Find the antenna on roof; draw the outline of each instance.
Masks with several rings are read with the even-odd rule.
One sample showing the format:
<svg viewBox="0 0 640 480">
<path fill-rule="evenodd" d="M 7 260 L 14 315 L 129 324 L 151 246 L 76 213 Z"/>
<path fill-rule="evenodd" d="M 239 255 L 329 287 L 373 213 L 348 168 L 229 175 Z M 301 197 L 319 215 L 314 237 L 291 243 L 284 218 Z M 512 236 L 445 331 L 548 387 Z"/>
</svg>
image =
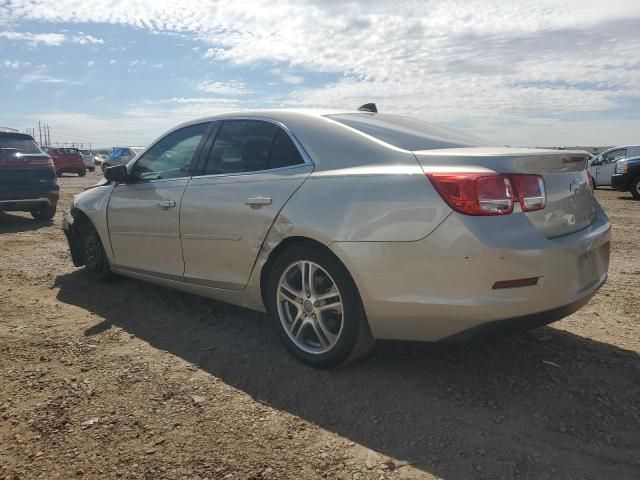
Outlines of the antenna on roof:
<svg viewBox="0 0 640 480">
<path fill-rule="evenodd" d="M 378 111 L 375 103 L 366 103 L 358 108 L 358 111 L 369 112 L 374 113 L 378 113 Z"/>
</svg>

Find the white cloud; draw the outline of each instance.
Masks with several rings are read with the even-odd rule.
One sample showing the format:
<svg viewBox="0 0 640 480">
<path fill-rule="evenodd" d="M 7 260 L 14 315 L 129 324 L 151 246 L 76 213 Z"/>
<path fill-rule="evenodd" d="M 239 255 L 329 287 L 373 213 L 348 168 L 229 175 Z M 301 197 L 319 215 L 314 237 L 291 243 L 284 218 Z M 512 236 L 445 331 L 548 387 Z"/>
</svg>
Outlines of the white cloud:
<svg viewBox="0 0 640 480">
<path fill-rule="evenodd" d="M 17 60 L 2 60 L 4 61 L 0 61 L 0 68 L 3 68 L 12 70 L 16 70 L 21 68 L 30 66 L 32 64 L 29 62 L 25 62 Z"/>
<path fill-rule="evenodd" d="M 20 87 L 32 83 L 59 84 L 68 83 L 65 79 L 58 78 L 53 76 L 48 73 L 46 67 L 41 67 L 36 70 L 32 72 L 22 75 L 19 80 L 18 85 Z"/>
<path fill-rule="evenodd" d="M 304 82 L 304 77 L 286 72 L 285 72 L 278 68 L 270 70 L 272 74 L 280 78 L 285 82 L 294 85 L 300 84 Z"/>
<path fill-rule="evenodd" d="M 102 44 L 103 40 L 92 36 L 81 33 L 76 35 L 69 36 L 64 33 L 36 33 L 26 32 L 2 31 L 0 34 L 0 38 L 4 38 L 15 41 L 24 41 L 33 46 L 43 45 L 52 46 L 59 46 L 65 43 L 73 43 L 82 45 L 95 44 Z"/>
<path fill-rule="evenodd" d="M 265 67 L 280 72 L 279 78 L 299 87 L 278 100 L 282 105 L 354 107 L 373 100 L 384 110 L 406 113 L 484 133 L 499 141 L 543 143 L 557 133 L 583 138 L 583 142 L 600 141 L 611 123 L 606 115 L 630 105 L 640 106 L 640 3 L 636 0 L 576 0 L 561 2 L 550 0 L 498 2 L 487 0 L 406 0 L 402 2 L 360 1 L 340 2 L 283 0 L 271 2 L 222 0 L 213 4 L 209 0 L 99 3 L 73 0 L 12 0 L 0 17 L 35 21 L 122 24 L 155 32 L 178 34 L 204 43 L 200 52 L 207 61 L 243 68 Z M 202 91 L 216 95 L 243 95 L 244 84 L 234 87 L 227 82 L 207 82 L 198 85 Z M 637 142 L 634 122 L 621 122 L 615 137 Z M 320 74 L 335 79 L 328 84 L 308 80 L 304 89 L 299 84 Z M 541 141 L 532 138 L 537 130 Z M 556 125 L 554 131 L 544 125 Z"/>
<path fill-rule="evenodd" d="M 70 42 L 82 45 L 95 44 L 103 44 L 104 42 L 102 39 L 94 37 L 94 36 L 81 33 L 70 37 Z"/>
<path fill-rule="evenodd" d="M 41 44 L 51 46 L 59 46 L 66 42 L 66 37 L 64 34 L 56 33 L 37 34 L 28 32 L 17 32 L 5 31 L 0 33 L 0 38 L 5 38 L 9 40 L 20 41 L 25 41 L 34 46 Z"/>
<path fill-rule="evenodd" d="M 95 65 L 95 61 L 91 60 L 87 62 L 87 66 L 90 67 L 94 66 Z"/>
<path fill-rule="evenodd" d="M 253 92 L 243 82 L 236 80 L 231 80 L 225 82 L 215 81 L 211 82 L 205 81 L 200 81 L 195 84 L 196 89 L 210 94 L 237 96 L 246 95 Z"/>
</svg>

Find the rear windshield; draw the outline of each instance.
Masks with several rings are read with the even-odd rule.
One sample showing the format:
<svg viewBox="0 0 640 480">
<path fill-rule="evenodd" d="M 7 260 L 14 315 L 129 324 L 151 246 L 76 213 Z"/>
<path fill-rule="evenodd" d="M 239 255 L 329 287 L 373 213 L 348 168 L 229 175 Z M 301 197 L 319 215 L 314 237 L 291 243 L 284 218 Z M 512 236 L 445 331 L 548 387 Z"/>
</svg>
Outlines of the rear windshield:
<svg viewBox="0 0 640 480">
<path fill-rule="evenodd" d="M 492 143 L 462 132 L 434 125 L 424 121 L 404 116 L 388 114 L 357 113 L 327 115 L 327 117 L 399 148 L 412 151 L 449 148 L 495 146 Z"/>
<path fill-rule="evenodd" d="M 22 134 L 10 134 L 2 133 L 0 136 L 0 159 L 11 157 L 14 157 L 16 153 L 27 154 L 42 154 L 42 152 L 30 136 Z"/>
<path fill-rule="evenodd" d="M 55 152 L 60 155 L 75 155 L 79 153 L 79 150 L 75 148 L 59 148 L 55 149 Z"/>
</svg>

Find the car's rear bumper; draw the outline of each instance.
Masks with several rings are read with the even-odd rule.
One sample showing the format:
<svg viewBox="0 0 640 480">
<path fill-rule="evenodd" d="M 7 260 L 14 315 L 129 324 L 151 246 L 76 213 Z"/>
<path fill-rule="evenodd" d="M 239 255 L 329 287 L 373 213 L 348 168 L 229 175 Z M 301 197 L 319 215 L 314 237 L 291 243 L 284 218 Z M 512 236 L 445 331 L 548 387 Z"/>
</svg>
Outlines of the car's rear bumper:
<svg viewBox="0 0 640 480">
<path fill-rule="evenodd" d="M 56 205 L 59 197 L 59 187 L 57 184 L 34 187 L 22 187 L 0 188 L 0 211 L 28 211 L 35 207 L 40 206 L 44 204 L 49 205 Z"/>
<path fill-rule="evenodd" d="M 472 227 L 476 221 L 454 213 L 426 238 L 415 242 L 336 242 L 331 245 L 332 250 L 343 260 L 358 286 L 374 337 L 381 338 L 431 341 L 472 337 L 480 331 L 506 325 L 528 328 L 553 322 L 580 309 L 606 280 L 608 271 L 611 228 L 605 213 L 598 207 L 593 223 L 582 230 L 560 237 L 548 239 L 528 221 L 524 214 L 512 215 L 494 222 L 483 216 L 493 227 L 477 231 Z M 529 278 L 538 277 L 537 285 L 523 287 L 494 289 L 495 282 Z"/>
</svg>

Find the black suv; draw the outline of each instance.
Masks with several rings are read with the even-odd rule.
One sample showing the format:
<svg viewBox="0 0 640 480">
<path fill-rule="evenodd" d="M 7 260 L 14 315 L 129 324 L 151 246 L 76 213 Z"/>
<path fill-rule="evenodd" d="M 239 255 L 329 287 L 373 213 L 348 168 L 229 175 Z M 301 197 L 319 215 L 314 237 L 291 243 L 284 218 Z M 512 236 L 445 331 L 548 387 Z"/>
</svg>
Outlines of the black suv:
<svg viewBox="0 0 640 480">
<path fill-rule="evenodd" d="M 629 191 L 636 200 L 640 200 L 640 157 L 635 157 L 618 161 L 615 168 L 615 173 L 612 177 L 611 183 L 614 189 L 622 191 Z"/>
<path fill-rule="evenodd" d="M 36 220 L 50 220 L 54 217 L 59 196 L 59 189 L 52 159 L 38 147 L 32 137 L 12 129 L 0 128 L 0 211 L 29 211 Z"/>
</svg>

